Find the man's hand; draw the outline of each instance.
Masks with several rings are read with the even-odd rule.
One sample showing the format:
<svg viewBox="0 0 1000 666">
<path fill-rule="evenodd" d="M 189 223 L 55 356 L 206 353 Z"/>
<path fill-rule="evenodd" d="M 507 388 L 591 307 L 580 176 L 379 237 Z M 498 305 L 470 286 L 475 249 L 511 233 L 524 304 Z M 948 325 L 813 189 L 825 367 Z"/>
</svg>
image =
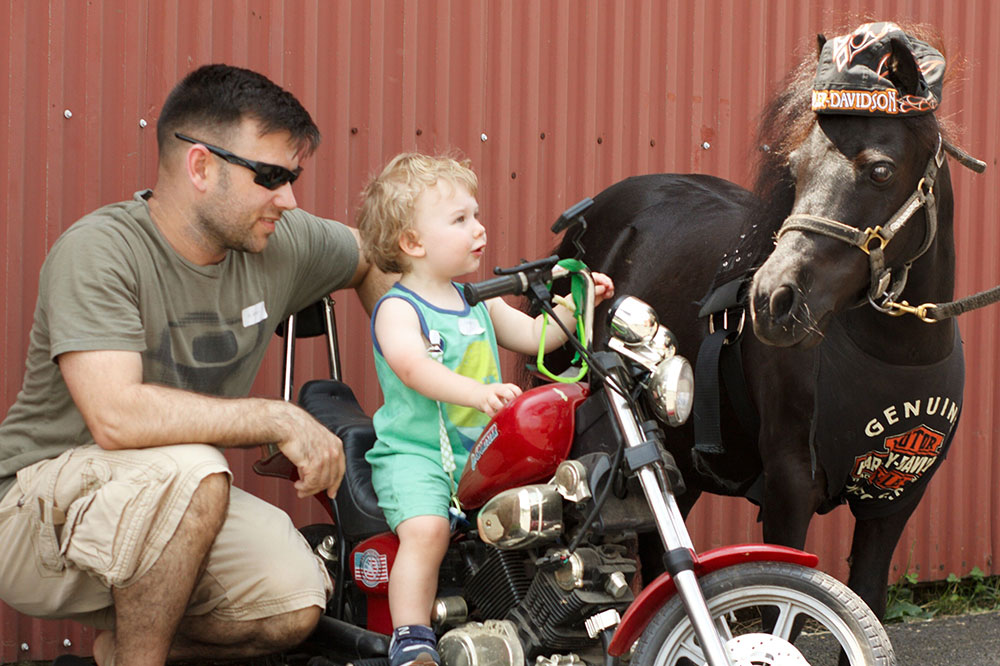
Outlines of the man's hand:
<svg viewBox="0 0 1000 666">
<path fill-rule="evenodd" d="M 297 468 L 300 479 L 294 483 L 299 498 L 307 497 L 325 489 L 329 497 L 333 498 L 344 476 L 345 466 L 342 440 L 302 409 L 290 403 L 275 403 L 287 407 L 281 419 L 281 430 L 284 434 L 284 438 L 278 441 L 277 445 L 281 451 Z"/>
</svg>

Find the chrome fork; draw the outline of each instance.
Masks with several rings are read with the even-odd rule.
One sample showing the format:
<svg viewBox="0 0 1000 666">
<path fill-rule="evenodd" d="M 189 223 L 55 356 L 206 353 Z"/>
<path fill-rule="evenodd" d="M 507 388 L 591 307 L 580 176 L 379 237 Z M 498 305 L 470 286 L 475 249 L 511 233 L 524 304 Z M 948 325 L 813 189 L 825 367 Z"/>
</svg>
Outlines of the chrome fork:
<svg viewBox="0 0 1000 666">
<path fill-rule="evenodd" d="M 647 447 L 647 454 L 634 457 L 639 461 L 648 460 L 637 469 L 639 481 L 651 510 L 667 554 L 665 561 L 668 571 L 673 578 L 677 591 L 688 614 L 709 666 L 733 666 L 723 641 L 713 620 L 693 569 L 693 545 L 666 475 L 658 473 L 656 466 L 662 464 L 659 454 L 659 443 L 647 441 L 633 411 L 612 378 L 605 379 L 606 395 L 610 401 L 615 418 L 629 448 Z M 649 447 L 655 448 L 655 459 L 650 455 L 652 451 Z"/>
</svg>

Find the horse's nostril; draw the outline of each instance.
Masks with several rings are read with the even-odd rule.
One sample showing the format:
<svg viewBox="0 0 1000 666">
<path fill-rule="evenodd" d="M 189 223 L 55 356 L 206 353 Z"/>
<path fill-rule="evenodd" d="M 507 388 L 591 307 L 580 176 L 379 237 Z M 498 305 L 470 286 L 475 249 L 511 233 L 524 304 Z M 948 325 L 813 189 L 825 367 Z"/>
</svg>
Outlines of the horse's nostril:
<svg viewBox="0 0 1000 666">
<path fill-rule="evenodd" d="M 787 318 L 793 309 L 795 298 L 795 293 L 792 288 L 787 285 L 783 285 L 772 292 L 769 302 L 769 306 L 771 317 L 776 321 L 782 321 Z"/>
</svg>

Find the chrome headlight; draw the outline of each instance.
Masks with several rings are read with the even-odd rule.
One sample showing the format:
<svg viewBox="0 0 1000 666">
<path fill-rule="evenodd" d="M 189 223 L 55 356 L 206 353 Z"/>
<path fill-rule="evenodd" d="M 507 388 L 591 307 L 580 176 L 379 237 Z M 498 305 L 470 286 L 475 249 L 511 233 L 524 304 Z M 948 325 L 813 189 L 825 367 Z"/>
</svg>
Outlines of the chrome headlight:
<svg viewBox="0 0 1000 666">
<path fill-rule="evenodd" d="M 631 345 L 645 343 L 651 340 L 657 331 L 659 324 L 657 315 L 653 308 L 641 300 L 632 296 L 627 296 L 618 300 L 609 311 L 608 324 L 612 335 Z"/>
<path fill-rule="evenodd" d="M 649 380 L 647 395 L 657 416 L 672 426 L 678 426 L 686 422 L 692 410 L 694 381 L 693 371 L 689 362 L 683 357 L 675 355 L 659 363 Z"/>
</svg>

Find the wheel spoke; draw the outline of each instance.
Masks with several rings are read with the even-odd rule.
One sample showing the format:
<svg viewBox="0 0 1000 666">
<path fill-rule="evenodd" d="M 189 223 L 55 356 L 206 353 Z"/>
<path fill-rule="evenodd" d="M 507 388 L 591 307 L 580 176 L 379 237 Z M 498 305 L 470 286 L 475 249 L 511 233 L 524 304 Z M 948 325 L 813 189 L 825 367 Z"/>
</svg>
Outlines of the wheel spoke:
<svg viewBox="0 0 1000 666">
<path fill-rule="evenodd" d="M 683 659 L 687 659 L 696 664 L 702 664 L 705 660 L 704 654 L 698 645 L 693 634 L 692 636 L 683 642 L 679 647 L 675 655 L 676 659 L 664 666 L 672 666 Z"/>
<path fill-rule="evenodd" d="M 731 626 L 726 614 L 723 614 L 716 618 L 716 624 L 721 637 L 724 643 L 734 637 Z"/>
<path fill-rule="evenodd" d="M 778 612 L 774 627 L 771 633 L 784 639 L 790 641 L 792 636 L 794 621 L 797 615 L 793 604 L 789 601 L 773 604 Z"/>
</svg>

